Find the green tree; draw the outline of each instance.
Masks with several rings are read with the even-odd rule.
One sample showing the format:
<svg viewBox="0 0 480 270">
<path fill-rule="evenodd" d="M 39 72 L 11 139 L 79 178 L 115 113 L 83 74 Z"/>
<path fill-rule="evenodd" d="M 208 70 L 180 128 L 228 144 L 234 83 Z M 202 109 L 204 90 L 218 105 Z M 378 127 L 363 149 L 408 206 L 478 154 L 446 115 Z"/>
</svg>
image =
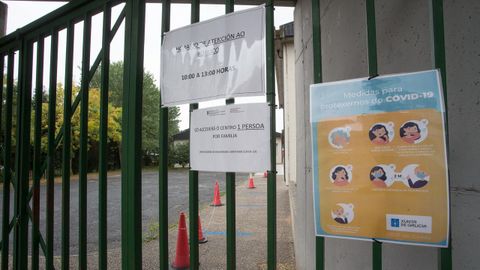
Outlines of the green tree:
<svg viewBox="0 0 480 270">
<path fill-rule="evenodd" d="M 99 140 L 100 114 L 100 91 L 96 88 L 89 89 L 88 137 L 89 145 L 93 144 Z M 108 124 L 108 139 L 112 142 L 120 143 L 121 137 L 121 130 L 120 126 L 121 118 L 121 108 L 114 107 L 112 104 L 109 104 Z M 64 119 L 63 120 L 64 110 L 64 90 L 61 84 L 58 84 L 56 93 L 55 124 L 56 133 L 58 134 L 62 128 Z M 42 152 L 46 152 L 47 148 L 48 130 L 48 101 L 50 98 L 45 92 L 42 104 L 42 127 L 41 131 L 42 137 Z M 78 106 L 71 119 L 72 129 L 72 148 L 75 152 L 79 148 L 80 128 L 80 106 Z M 72 99 L 73 101 L 79 92 L 79 87 L 73 87 L 72 92 Z M 31 130 L 34 131 L 34 118 L 35 110 L 32 110 Z M 33 143 L 33 135 L 32 138 L 32 145 Z"/>
<path fill-rule="evenodd" d="M 91 169 L 97 169 L 98 163 L 98 150 L 100 119 L 100 90 L 92 87 L 89 91 L 88 133 L 89 160 L 94 164 L 88 167 Z M 108 106 L 108 129 L 107 134 L 109 143 L 119 145 L 121 140 L 121 108 L 115 107 L 110 103 Z M 71 119 L 72 130 L 71 139 L 72 156 L 74 160 L 72 163 L 73 168 L 77 167 L 76 157 L 78 157 L 80 134 L 80 106 L 78 106 Z M 48 102 L 50 98 L 45 90 L 42 101 L 41 144 L 42 155 L 46 155 L 48 143 Z M 64 90 L 61 84 L 58 84 L 56 94 L 55 123 L 56 137 L 63 127 L 64 115 Z M 32 110 L 31 131 L 32 129 L 31 143 L 33 146 L 33 134 L 35 123 L 35 109 Z M 61 150 L 62 144 L 57 149 L 56 162 L 59 167 L 61 164 Z M 80 90 L 78 86 L 72 88 L 72 101 L 77 96 Z"/>
<path fill-rule="evenodd" d="M 159 111 L 160 93 L 159 89 L 156 85 L 155 80 L 152 73 L 145 71 L 143 82 L 143 101 L 142 124 L 142 147 L 144 154 L 144 159 L 146 163 L 157 162 L 159 147 L 159 142 L 158 138 L 159 132 Z M 123 74 L 124 66 L 122 61 L 111 63 L 109 69 L 110 73 L 109 80 L 109 101 L 114 107 L 121 108 L 123 98 Z M 169 108 L 168 123 L 168 133 L 170 149 L 172 149 L 172 138 L 174 134 L 178 133 L 179 129 L 179 119 L 180 113 L 178 107 Z M 95 74 L 91 82 L 91 87 L 99 88 L 101 84 L 101 73 L 99 68 Z"/>
<path fill-rule="evenodd" d="M 188 163 L 189 165 L 189 143 L 180 143 L 174 146 L 174 163 L 179 164 L 183 167 L 185 167 Z"/>
</svg>

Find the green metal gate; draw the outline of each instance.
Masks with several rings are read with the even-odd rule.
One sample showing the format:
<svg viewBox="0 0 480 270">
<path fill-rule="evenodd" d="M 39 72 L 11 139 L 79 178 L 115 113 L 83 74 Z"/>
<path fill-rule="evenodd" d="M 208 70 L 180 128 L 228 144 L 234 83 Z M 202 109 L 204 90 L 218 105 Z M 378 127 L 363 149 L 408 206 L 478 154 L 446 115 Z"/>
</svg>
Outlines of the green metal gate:
<svg viewBox="0 0 480 270">
<path fill-rule="evenodd" d="M 125 40 L 123 86 L 122 139 L 121 221 L 122 225 L 122 269 L 142 269 L 141 194 L 141 150 L 143 68 L 146 1 L 134 0 L 78 0 L 71 2 L 51 13 L 0 40 L 0 92 L 1 150 L 4 183 L 2 208 L 1 269 L 11 268 L 13 259 L 13 269 L 39 269 L 41 253 L 45 258 L 45 269 L 54 269 L 54 205 L 61 203 L 61 269 L 70 269 L 70 178 L 72 154 L 72 116 L 76 110 L 80 110 L 79 187 L 79 241 L 78 268 L 87 269 L 87 151 L 89 85 L 96 70 L 101 69 L 100 105 L 99 180 L 99 224 L 98 245 L 99 269 L 107 269 L 107 128 L 109 83 L 110 43 L 123 22 L 125 23 Z M 267 0 L 266 6 L 267 78 L 267 99 L 271 109 L 271 168 L 268 174 L 268 269 L 276 269 L 276 219 L 275 108 L 273 37 L 273 0 Z M 159 217 L 160 269 L 168 269 L 168 181 L 167 160 L 168 108 L 160 108 L 160 124 L 159 139 L 160 145 L 159 194 L 160 198 Z M 235 269 L 235 173 L 230 171 L 227 175 L 227 269 Z M 83 38 L 80 93 L 72 101 L 72 88 L 75 24 L 83 22 Z M 56 100 L 59 41 L 59 32 L 66 29 L 66 50 L 64 100 Z M 102 47 L 94 61 L 90 64 L 92 17 L 98 14 L 103 14 L 103 28 Z M 191 269 L 199 269 L 198 239 L 198 221 L 193 217 L 190 221 L 190 235 Z M 198 171 L 189 172 L 189 202 L 190 216 L 198 216 Z M 41 130 L 43 77 L 47 69 L 49 74 L 48 97 L 48 131 L 45 135 Z M 46 234 L 40 233 L 40 179 L 46 174 Z M 54 198 L 55 158 L 57 149 L 61 149 L 62 198 Z M 162 10 L 162 34 L 170 29 L 170 0 L 164 0 Z M 199 22 L 200 0 L 191 0 L 191 23 Z M 63 123 L 60 129 L 55 128 L 57 102 L 63 102 Z M 123 10 L 111 26 L 112 7 L 124 3 Z M 41 140 L 46 137 L 48 142 L 47 156 L 41 154 Z M 234 12 L 233 0 L 225 0 L 225 13 Z M 44 66 L 45 50 L 49 51 L 49 66 Z M 10 197 L 14 199 L 13 213 L 10 213 Z M 190 104 L 190 110 L 198 109 L 198 104 Z M 18 83 L 14 83 L 15 69 L 18 73 Z M 46 38 L 50 39 L 50 48 L 45 47 Z M 232 98 L 225 103 L 235 103 Z"/>
</svg>

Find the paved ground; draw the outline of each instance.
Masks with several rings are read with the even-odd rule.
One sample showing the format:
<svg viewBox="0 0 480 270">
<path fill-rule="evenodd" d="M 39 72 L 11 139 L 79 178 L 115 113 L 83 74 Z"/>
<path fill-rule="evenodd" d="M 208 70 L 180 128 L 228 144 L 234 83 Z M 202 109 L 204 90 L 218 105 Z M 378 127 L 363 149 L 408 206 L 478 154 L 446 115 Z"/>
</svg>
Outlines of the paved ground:
<svg viewBox="0 0 480 270">
<path fill-rule="evenodd" d="M 266 269 L 267 243 L 267 196 L 266 192 L 267 180 L 260 175 L 255 177 L 256 189 L 247 189 L 248 182 L 246 175 L 237 174 L 236 189 L 236 212 L 237 236 L 236 247 L 237 269 Z M 224 173 L 200 173 L 199 181 L 200 214 L 204 231 L 209 241 L 205 244 L 200 245 L 200 269 L 216 270 L 225 269 L 226 251 L 226 207 L 212 207 L 208 206 L 212 198 L 212 188 L 216 179 L 220 180 L 221 191 L 224 190 Z M 288 190 L 283 181 L 283 176 L 279 175 L 277 179 L 277 269 L 294 269 L 293 241 L 290 214 Z M 120 176 L 111 176 L 109 180 L 109 250 L 108 255 L 109 269 L 120 269 L 121 264 L 120 235 Z M 188 212 L 188 182 L 187 171 L 170 171 L 169 178 L 169 223 L 173 225 L 178 222 L 178 215 L 180 211 Z M 144 233 L 155 225 L 158 215 L 158 173 L 144 173 L 142 181 L 143 196 L 142 200 Z M 98 257 L 96 252 L 97 218 L 97 211 L 96 182 L 93 178 L 88 184 L 89 198 L 89 246 L 88 269 L 97 269 Z M 159 269 L 159 259 L 158 240 L 154 239 L 150 241 L 144 241 L 143 254 L 143 269 Z M 77 253 L 77 217 L 72 215 L 72 253 L 70 264 L 72 269 L 77 268 L 77 257 L 73 254 Z M 60 249 L 60 205 L 56 202 L 55 215 L 56 233 L 55 240 L 57 256 Z M 174 259 L 177 232 L 176 226 L 172 226 L 169 235 L 170 261 Z M 72 182 L 72 214 L 77 213 L 78 199 L 74 191 L 78 189 L 78 184 Z M 58 202 L 61 198 L 60 185 L 56 185 L 56 198 Z M 57 269 L 60 265 L 60 257 L 56 256 L 54 261 Z M 42 197 L 44 197 L 44 187 L 42 187 Z M 39 263 L 44 264 L 42 256 Z M 222 196 L 222 202 L 225 202 L 225 196 Z"/>
<path fill-rule="evenodd" d="M 266 180 L 258 175 L 255 179 L 256 189 L 251 190 L 247 189 L 247 180 L 237 181 L 236 196 L 236 211 L 237 231 L 236 252 L 237 270 L 261 270 L 266 269 L 267 244 L 266 193 Z M 211 207 L 207 205 L 200 208 L 200 214 L 205 234 L 208 238 L 208 242 L 200 245 L 200 269 L 211 270 L 219 270 L 226 269 L 226 242 L 225 229 L 226 207 Z M 279 176 L 277 180 L 277 270 L 288 270 L 295 269 L 293 242 L 288 195 L 288 191 L 283 182 L 283 177 Z M 159 244 L 157 239 L 150 241 L 144 241 L 143 252 L 143 269 L 159 269 Z M 108 255 L 109 269 L 121 269 L 120 248 L 110 250 Z M 174 259 L 177 231 L 175 227 L 169 231 L 169 239 L 170 261 Z M 88 257 L 89 269 L 96 269 L 98 257 L 95 252 Z M 76 268 L 76 260 L 72 257 L 71 268 Z M 56 264 L 60 265 L 59 257 L 56 257 Z M 222 196 L 222 202 L 225 202 L 225 196 Z"/>
<path fill-rule="evenodd" d="M 120 175 L 113 175 L 108 177 L 108 248 L 116 248 L 120 246 L 121 234 L 121 188 Z M 179 211 L 188 211 L 188 170 L 179 169 L 169 171 L 168 201 L 169 203 L 169 224 L 175 224 L 178 220 Z M 146 232 L 158 222 L 158 205 L 159 200 L 158 179 L 158 172 L 144 172 L 142 175 L 142 219 L 143 231 Z M 88 228 L 87 232 L 88 240 L 88 251 L 92 252 L 98 249 L 98 181 L 93 175 L 88 182 L 87 188 L 88 192 L 87 199 L 88 212 L 87 210 Z M 199 175 L 199 200 L 200 204 L 208 203 L 212 200 L 214 183 L 218 179 L 220 186 L 220 190 L 224 191 L 225 173 L 213 173 L 201 172 Z M 70 234 L 71 242 L 70 248 L 72 256 L 78 253 L 78 209 L 79 204 L 78 189 L 78 181 L 72 181 L 71 186 L 71 198 L 70 200 L 71 210 Z M 61 251 L 61 184 L 55 184 L 54 235 L 54 254 L 59 255 Z M 41 185 L 41 199 L 40 228 L 43 235 L 45 235 L 46 201 L 46 185 Z M 237 180 L 247 179 L 247 174 L 237 174 Z M 11 208 L 10 213 L 13 213 L 13 197 L 11 194 Z M 3 200 L 3 192 L 0 192 L 0 204 Z"/>
</svg>

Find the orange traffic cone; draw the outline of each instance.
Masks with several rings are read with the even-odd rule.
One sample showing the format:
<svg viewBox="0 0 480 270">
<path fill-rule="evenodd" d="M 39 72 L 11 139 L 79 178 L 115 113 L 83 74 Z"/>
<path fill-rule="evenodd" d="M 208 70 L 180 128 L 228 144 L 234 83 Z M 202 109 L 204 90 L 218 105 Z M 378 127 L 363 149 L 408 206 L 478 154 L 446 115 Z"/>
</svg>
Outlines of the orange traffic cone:
<svg viewBox="0 0 480 270">
<path fill-rule="evenodd" d="M 215 207 L 224 205 L 221 202 L 219 187 L 218 181 L 216 181 L 214 189 L 214 198 L 211 204 L 211 206 L 215 206 Z"/>
<path fill-rule="evenodd" d="M 207 238 L 203 235 L 203 232 L 200 219 L 200 216 L 198 216 L 198 243 L 202 244 L 208 242 Z"/>
<path fill-rule="evenodd" d="M 268 174 L 266 170 L 263 175 L 264 178 L 267 178 Z"/>
<path fill-rule="evenodd" d="M 254 184 L 254 182 L 253 177 L 250 176 L 249 178 L 249 182 L 248 189 L 251 189 L 256 188 Z"/>
<path fill-rule="evenodd" d="M 172 265 L 172 269 L 188 269 L 190 266 L 190 261 L 188 241 L 188 237 L 185 218 L 185 215 L 182 211 L 180 214 L 178 230 L 177 242 L 175 259 Z"/>
</svg>

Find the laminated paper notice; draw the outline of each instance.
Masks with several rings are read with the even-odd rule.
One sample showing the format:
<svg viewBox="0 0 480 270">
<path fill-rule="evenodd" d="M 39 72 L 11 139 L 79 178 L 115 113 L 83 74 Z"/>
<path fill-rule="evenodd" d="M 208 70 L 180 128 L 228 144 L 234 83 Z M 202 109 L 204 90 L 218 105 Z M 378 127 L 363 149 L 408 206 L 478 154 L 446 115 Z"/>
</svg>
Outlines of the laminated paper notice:
<svg viewBox="0 0 480 270">
<path fill-rule="evenodd" d="M 373 240 L 405 244 L 444 247 L 448 246 L 449 224 L 449 200 L 443 99 L 440 75 L 437 70 L 382 76 L 369 80 L 367 78 L 312 85 L 310 89 L 310 104 L 312 136 L 314 204 L 317 235 L 328 237 L 350 238 L 364 240 Z"/>
<path fill-rule="evenodd" d="M 270 113 L 269 106 L 265 103 L 256 103 L 254 104 L 236 104 L 197 110 L 191 112 L 190 145 L 190 156 L 191 166 L 192 170 L 207 171 L 232 172 L 262 172 L 270 169 Z"/>
<path fill-rule="evenodd" d="M 257 7 L 232 13 L 213 19 L 186 26 L 166 33 L 164 39 L 161 50 L 161 84 L 162 106 L 169 106 L 223 98 L 227 98 L 243 96 L 256 96 L 265 95 L 265 5 Z"/>
</svg>

